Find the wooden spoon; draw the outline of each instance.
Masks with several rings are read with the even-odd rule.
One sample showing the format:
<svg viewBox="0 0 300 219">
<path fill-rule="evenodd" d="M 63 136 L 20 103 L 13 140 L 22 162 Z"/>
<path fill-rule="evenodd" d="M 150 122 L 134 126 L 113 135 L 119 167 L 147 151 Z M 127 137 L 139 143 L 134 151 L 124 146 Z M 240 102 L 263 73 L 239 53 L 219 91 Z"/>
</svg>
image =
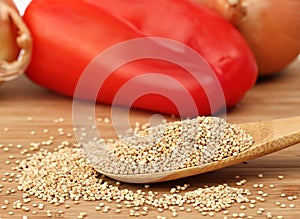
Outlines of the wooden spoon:
<svg viewBox="0 0 300 219">
<path fill-rule="evenodd" d="M 251 147 L 238 155 L 226 158 L 222 160 L 198 166 L 170 171 L 156 173 L 146 174 L 122 175 L 107 173 L 97 169 L 96 170 L 109 177 L 120 181 L 132 183 L 152 183 L 173 180 L 212 171 L 243 162 L 275 152 L 295 144 L 300 143 L 300 115 L 299 117 L 295 117 L 273 120 L 239 124 L 239 126 L 252 136 L 256 142 Z"/>
</svg>

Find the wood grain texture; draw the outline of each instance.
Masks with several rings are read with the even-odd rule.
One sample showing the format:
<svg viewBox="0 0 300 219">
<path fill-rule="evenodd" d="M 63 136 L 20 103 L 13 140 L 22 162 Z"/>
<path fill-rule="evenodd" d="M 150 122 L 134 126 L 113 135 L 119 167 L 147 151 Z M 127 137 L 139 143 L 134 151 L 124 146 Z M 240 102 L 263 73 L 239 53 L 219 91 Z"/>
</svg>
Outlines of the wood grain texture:
<svg viewBox="0 0 300 219">
<path fill-rule="evenodd" d="M 17 182 L 4 181 L 3 177 L 10 179 L 4 174 L 10 172 L 16 160 L 23 159 L 27 156 L 19 153 L 24 149 L 29 148 L 31 142 L 41 142 L 47 140 L 50 135 L 55 136 L 54 143 L 50 146 L 42 146 L 52 151 L 60 142 L 65 140 L 74 141 L 74 138 L 59 134 L 58 129 L 63 127 L 65 134 L 72 133 L 72 99 L 56 94 L 32 84 L 24 76 L 14 81 L 5 83 L 0 86 L 0 146 L 0 182 L 3 186 L 0 193 L 0 207 L 6 199 L 10 202 L 7 209 L 0 209 L 0 218 L 19 218 L 23 215 L 27 215 L 31 218 L 46 218 L 45 210 L 52 210 L 54 213 L 52 218 L 77 218 L 80 212 L 85 211 L 89 214 L 86 218 L 123 218 L 128 217 L 128 212 L 125 208 L 121 214 L 115 214 L 113 210 L 107 214 L 95 211 L 95 206 L 99 203 L 81 201 L 79 205 L 75 205 L 70 200 L 71 209 L 66 209 L 47 204 L 43 211 L 37 210 L 37 215 L 13 209 L 11 203 L 16 200 L 20 200 L 22 193 L 18 192 L 9 195 L 5 194 L 8 189 L 17 187 Z M 165 183 L 159 183 L 151 185 L 151 190 L 166 194 L 172 186 L 189 182 L 192 190 L 207 185 L 214 185 L 226 182 L 234 186 L 237 181 L 234 176 L 239 175 L 248 182 L 241 187 L 251 189 L 254 198 L 259 190 L 263 190 L 269 194 L 264 203 L 260 201 L 255 209 L 240 210 L 238 204 L 233 204 L 229 210 L 231 214 L 235 212 L 243 212 L 247 215 L 251 215 L 255 218 L 267 218 L 263 216 L 259 216 L 255 213 L 259 207 L 265 208 L 265 212 L 272 212 L 275 219 L 277 215 L 282 215 L 286 218 L 293 219 L 300 215 L 300 144 L 293 146 L 269 155 L 240 164 L 208 173 Z M 246 95 L 239 105 L 235 108 L 230 110 L 227 115 L 227 121 L 233 123 L 240 123 L 296 116 L 300 116 L 300 62 L 298 61 L 289 66 L 283 73 L 263 80 L 259 80 L 256 86 L 250 91 Z M 151 116 L 150 113 L 132 109 L 130 113 L 130 122 L 140 121 L 142 123 L 147 122 Z M 110 124 L 98 123 L 101 137 L 113 137 L 115 134 Z M 111 117 L 110 106 L 96 105 L 96 117 Z M 177 218 L 207 218 L 194 210 L 190 213 L 180 212 Z M 155 210 L 151 210 L 146 218 L 154 218 L 158 215 L 170 216 L 169 212 L 159 213 Z M 296 208 L 281 208 L 274 205 L 277 200 L 285 204 L 294 203 Z M 298 195 L 298 199 L 292 202 L 279 196 L 283 192 L 289 195 Z M 122 188 L 139 189 L 144 189 L 142 185 L 122 184 Z M 252 188 L 253 183 L 264 183 L 264 188 L 260 189 Z M 33 198 L 29 206 L 33 203 L 40 203 L 40 200 Z M 257 178 L 257 173 L 263 173 L 265 178 Z M 220 213 L 213 218 L 223 218 L 224 214 Z M 278 180 L 277 175 L 284 175 L 284 180 Z M 57 118 L 64 118 L 64 122 L 56 122 Z M 274 184 L 276 188 L 268 188 L 269 184 Z M 63 210 L 65 214 L 59 215 L 58 210 Z M 13 211 L 15 215 L 9 216 L 8 211 Z M 50 133 L 44 133 L 43 129 L 48 129 Z M 16 148 L 18 144 L 22 145 L 21 149 Z M 32 117 L 33 121 L 28 121 L 28 117 Z M 10 151 L 4 151 L 5 146 Z M 114 180 L 107 180 L 114 184 Z M 9 165 L 5 162 L 9 160 Z M 10 159 L 11 154 L 14 158 Z"/>
</svg>

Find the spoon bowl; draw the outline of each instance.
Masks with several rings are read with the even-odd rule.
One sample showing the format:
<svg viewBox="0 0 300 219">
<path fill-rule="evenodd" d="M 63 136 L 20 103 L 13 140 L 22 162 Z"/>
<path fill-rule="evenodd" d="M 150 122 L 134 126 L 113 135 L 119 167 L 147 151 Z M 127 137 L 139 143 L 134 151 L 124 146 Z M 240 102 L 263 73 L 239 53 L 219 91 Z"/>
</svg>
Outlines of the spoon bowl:
<svg viewBox="0 0 300 219">
<path fill-rule="evenodd" d="M 153 183 L 167 181 L 187 177 L 204 173 L 219 169 L 240 163 L 275 152 L 298 143 L 300 143 L 300 115 L 299 117 L 295 117 L 272 120 L 261 121 L 257 122 L 239 124 L 239 126 L 252 136 L 255 142 L 251 147 L 235 156 L 233 156 L 217 161 L 198 166 L 163 172 L 147 174 L 143 174 L 123 175 L 107 173 L 96 168 L 97 171 L 109 177 L 119 181 L 131 183 Z"/>
</svg>

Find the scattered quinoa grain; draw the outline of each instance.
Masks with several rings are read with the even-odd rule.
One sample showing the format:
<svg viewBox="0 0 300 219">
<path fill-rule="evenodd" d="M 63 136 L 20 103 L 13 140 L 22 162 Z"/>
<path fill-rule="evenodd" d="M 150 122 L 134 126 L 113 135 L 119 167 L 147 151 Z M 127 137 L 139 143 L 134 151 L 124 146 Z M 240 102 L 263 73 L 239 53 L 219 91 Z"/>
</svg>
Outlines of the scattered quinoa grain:
<svg viewBox="0 0 300 219">
<path fill-rule="evenodd" d="M 239 218 L 243 218 L 247 215 L 244 213 L 239 213 L 238 217 L 239 215 Z"/>
<path fill-rule="evenodd" d="M 228 215 L 229 213 L 229 211 L 228 210 L 224 210 L 223 213 L 224 215 Z"/>
<path fill-rule="evenodd" d="M 262 215 L 263 213 L 263 212 L 259 210 L 256 212 L 258 215 Z"/>
<path fill-rule="evenodd" d="M 289 204 L 290 209 L 291 208 L 295 208 L 295 204 Z"/>
<path fill-rule="evenodd" d="M 255 204 L 250 203 L 249 206 L 249 208 L 255 208 Z"/>
<path fill-rule="evenodd" d="M 258 191 L 257 194 L 259 195 L 261 195 L 265 192 L 261 191 Z"/>
<path fill-rule="evenodd" d="M 234 213 L 233 212 L 232 217 L 236 218 L 240 215 L 238 213 Z"/>
<path fill-rule="evenodd" d="M 271 214 L 266 214 L 266 218 L 273 218 L 273 215 Z"/>
<path fill-rule="evenodd" d="M 286 208 L 286 204 L 283 203 L 281 204 L 280 205 L 281 208 Z"/>
<path fill-rule="evenodd" d="M 175 211 L 174 211 L 171 213 L 172 217 L 175 217 L 179 214 Z"/>
<path fill-rule="evenodd" d="M 240 208 L 241 210 L 245 210 L 246 208 L 246 206 L 245 205 L 241 205 Z"/>
<path fill-rule="evenodd" d="M 210 212 L 207 214 L 211 217 L 215 216 L 215 213 L 214 212 Z"/>
<path fill-rule="evenodd" d="M 37 207 L 39 210 L 43 210 L 44 208 L 44 204 L 41 203 L 37 205 L 39 206 Z"/>
<path fill-rule="evenodd" d="M 26 212 L 30 211 L 30 208 L 28 207 L 22 206 L 21 209 Z"/>
<path fill-rule="evenodd" d="M 268 193 L 263 193 L 262 196 L 264 197 L 268 197 L 269 196 Z"/>
<path fill-rule="evenodd" d="M 260 173 L 258 174 L 257 175 L 258 178 L 263 178 L 265 176 L 261 173 Z"/>
</svg>

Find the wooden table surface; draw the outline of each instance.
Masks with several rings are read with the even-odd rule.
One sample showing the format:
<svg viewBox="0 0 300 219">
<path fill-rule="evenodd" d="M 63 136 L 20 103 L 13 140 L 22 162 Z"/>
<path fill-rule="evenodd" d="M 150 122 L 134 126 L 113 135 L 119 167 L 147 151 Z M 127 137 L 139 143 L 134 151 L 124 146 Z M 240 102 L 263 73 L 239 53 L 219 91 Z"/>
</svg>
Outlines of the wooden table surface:
<svg viewBox="0 0 300 219">
<path fill-rule="evenodd" d="M 45 203 L 46 206 L 44 210 L 39 210 L 37 215 L 12 208 L 12 202 L 21 199 L 22 192 L 18 192 L 7 195 L 6 191 L 17 187 L 17 183 L 8 181 L 9 177 L 4 174 L 12 172 L 11 168 L 15 165 L 15 161 L 23 159 L 27 156 L 20 154 L 21 150 L 29 148 L 29 142 L 40 142 L 45 140 L 51 135 L 55 136 L 55 142 L 63 140 L 75 141 L 73 137 L 69 138 L 65 135 L 59 135 L 57 129 L 63 127 L 66 133 L 72 133 L 72 99 L 61 96 L 33 84 L 23 76 L 14 81 L 0 85 L 0 182 L 3 186 L 0 193 L 0 206 L 4 206 L 4 200 L 8 200 L 7 210 L 0 208 L 0 218 L 22 218 L 21 215 L 26 215 L 30 218 L 46 218 L 46 210 L 52 210 L 54 218 L 77 218 L 80 212 L 85 211 L 89 214 L 86 218 L 120 218 L 129 217 L 127 210 L 118 215 L 112 211 L 107 214 L 95 211 L 96 202 L 81 201 L 79 205 L 75 205 L 70 201 L 71 209 L 66 209 Z M 250 189 L 255 197 L 258 190 L 251 187 L 255 183 L 261 183 L 265 185 L 261 190 L 269 194 L 265 201 L 257 204 L 255 209 L 240 210 L 238 204 L 233 204 L 229 210 L 230 214 L 228 218 L 232 218 L 232 213 L 239 213 L 243 212 L 247 215 L 251 215 L 255 218 L 266 218 L 265 213 L 270 211 L 275 219 L 279 214 L 286 218 L 293 219 L 300 216 L 300 144 L 298 144 L 273 154 L 244 163 L 209 173 L 175 181 L 151 185 L 151 190 L 162 192 L 168 192 L 171 186 L 190 182 L 192 190 L 206 185 L 215 185 L 226 182 L 235 187 L 235 176 L 240 175 L 242 179 L 246 179 L 247 183 L 241 187 Z M 253 89 L 249 91 L 239 105 L 228 112 L 227 121 L 236 123 L 295 116 L 300 116 L 300 61 L 297 61 L 284 70 L 282 74 L 259 81 Z M 140 121 L 145 122 L 149 119 L 150 113 L 134 110 L 130 115 L 130 122 Z M 96 113 L 98 117 L 110 117 L 110 106 L 96 105 Z M 178 218 L 207 218 L 194 210 L 190 212 L 179 212 Z M 284 198 L 280 197 L 281 193 L 299 197 L 298 199 L 291 202 Z M 123 184 L 123 188 L 142 189 L 143 185 L 135 185 Z M 108 125 L 100 127 L 109 131 L 104 132 L 107 138 L 113 134 L 112 129 L 108 129 Z M 154 218 L 159 214 L 156 210 L 151 210 L 147 217 Z M 265 208 L 264 214 L 260 216 L 255 213 L 259 207 Z M 274 205 L 276 201 L 287 204 L 286 209 Z M 224 218 L 223 213 L 217 213 L 213 218 Z M 257 178 L 257 173 L 264 173 L 264 178 Z M 47 148 L 52 150 L 56 147 L 56 142 Z M 170 218 L 170 212 L 159 213 Z M 284 175 L 284 180 L 278 180 L 277 175 Z M 33 198 L 32 203 L 40 203 L 40 200 Z M 295 203 L 294 209 L 289 207 L 289 203 Z M 268 188 L 270 183 L 275 184 L 275 188 Z M 43 133 L 45 128 L 49 129 L 49 134 Z M 56 122 L 60 118 L 64 118 L 64 122 Z M 18 143 L 22 145 L 22 149 L 17 148 Z M 64 214 L 59 214 L 58 210 L 63 210 Z M 32 122 L 27 118 L 32 116 Z M 15 213 L 9 216 L 10 211 Z M 3 149 L 8 147 L 9 151 Z M 10 159 L 11 154 L 14 158 Z"/>
</svg>

